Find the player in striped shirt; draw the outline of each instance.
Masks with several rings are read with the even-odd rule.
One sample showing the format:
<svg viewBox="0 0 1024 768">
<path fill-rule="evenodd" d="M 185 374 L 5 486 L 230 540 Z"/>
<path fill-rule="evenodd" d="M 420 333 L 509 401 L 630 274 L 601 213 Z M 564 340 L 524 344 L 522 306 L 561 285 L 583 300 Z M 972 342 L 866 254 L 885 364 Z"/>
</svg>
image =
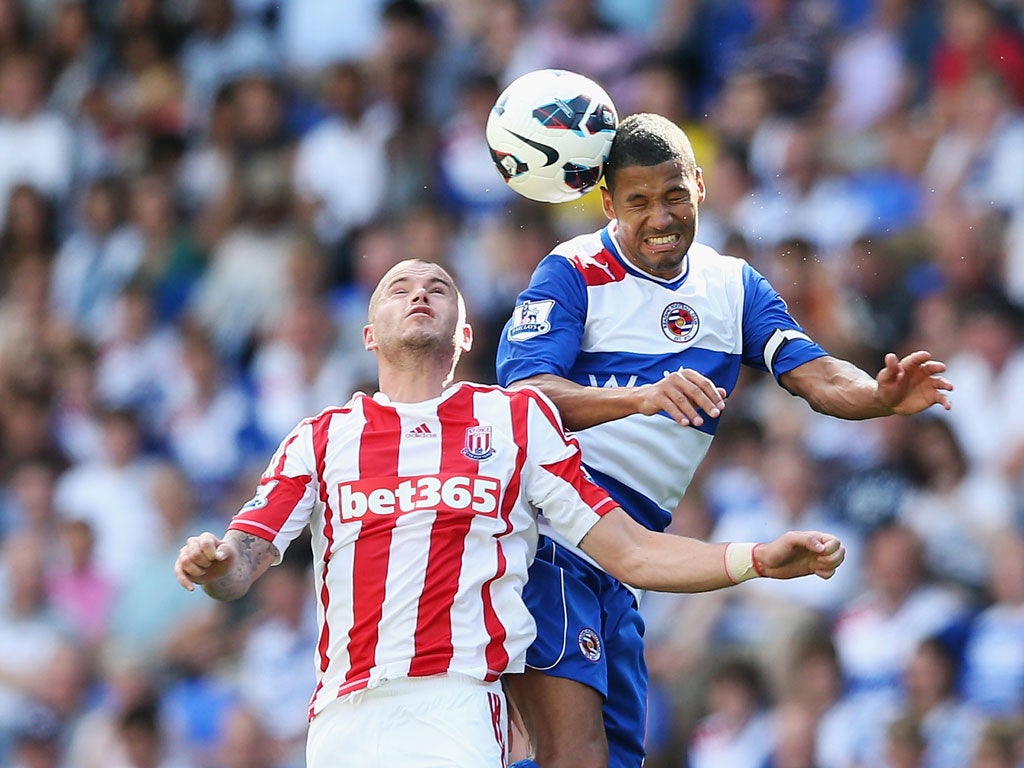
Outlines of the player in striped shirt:
<svg viewBox="0 0 1024 768">
<path fill-rule="evenodd" d="M 506 326 L 498 351 L 498 382 L 510 386 L 533 385 L 549 396 L 581 445 L 587 470 L 634 518 L 651 530 L 664 530 L 714 436 L 720 415 L 744 365 L 772 374 L 784 388 L 806 400 L 817 411 L 849 420 L 918 412 L 934 404 L 950 408 L 943 364 L 922 350 L 903 357 L 887 354 L 883 369 L 874 377 L 845 361 L 830 356 L 803 332 L 772 285 L 745 261 L 720 254 L 694 240 L 705 183 L 685 133 L 664 117 L 642 113 L 622 120 L 611 149 L 602 195 L 607 227 L 560 244 L 538 266 Z M 527 658 L 529 671 L 515 680 L 510 692 L 533 722 L 539 763 L 545 768 L 639 768 L 643 762 L 647 682 L 642 643 L 643 625 L 633 594 L 595 566 L 554 528 L 545 526 L 525 596 L 538 619 L 538 637 Z M 572 641 L 583 630 L 601 639 L 605 653 L 596 663 Z"/>
<path fill-rule="evenodd" d="M 317 684 L 311 699 L 307 757 L 308 768 L 335 766 L 482 766 L 498 768 L 507 764 L 508 715 L 499 676 L 521 671 L 536 625 L 520 597 L 537 541 L 537 507 L 560 533 L 619 578 L 648 589 L 684 591 L 715 590 L 760 574 L 782 579 L 812 574 L 828 579 L 845 554 L 836 538 L 816 532 L 792 532 L 767 544 L 716 545 L 649 531 L 635 522 L 582 472 L 577 442 L 565 436 L 552 404 L 538 390 L 451 383 L 459 356 L 473 340 L 461 297 L 447 271 L 425 261 L 406 261 L 389 270 L 371 297 L 363 343 L 378 357 L 380 391 L 371 397 L 358 393 L 348 403 L 303 421 L 287 436 L 271 460 L 254 497 L 234 517 L 222 539 L 208 532 L 190 538 L 181 549 L 174 572 L 186 589 L 199 585 L 215 599 L 232 600 L 244 594 L 307 525 L 311 528 L 318 609 Z M 580 643 L 593 642 L 592 653 L 601 653 L 598 638 L 580 637 Z"/>
</svg>

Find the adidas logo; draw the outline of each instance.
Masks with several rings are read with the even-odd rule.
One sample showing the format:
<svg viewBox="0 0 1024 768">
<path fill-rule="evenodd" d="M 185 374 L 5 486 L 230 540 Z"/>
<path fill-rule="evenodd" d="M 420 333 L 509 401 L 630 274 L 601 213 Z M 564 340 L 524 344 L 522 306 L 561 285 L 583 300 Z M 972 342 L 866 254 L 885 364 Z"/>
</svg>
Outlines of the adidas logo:
<svg viewBox="0 0 1024 768">
<path fill-rule="evenodd" d="M 435 438 L 437 437 L 436 433 L 432 432 L 425 422 L 404 434 L 404 438 Z"/>
</svg>

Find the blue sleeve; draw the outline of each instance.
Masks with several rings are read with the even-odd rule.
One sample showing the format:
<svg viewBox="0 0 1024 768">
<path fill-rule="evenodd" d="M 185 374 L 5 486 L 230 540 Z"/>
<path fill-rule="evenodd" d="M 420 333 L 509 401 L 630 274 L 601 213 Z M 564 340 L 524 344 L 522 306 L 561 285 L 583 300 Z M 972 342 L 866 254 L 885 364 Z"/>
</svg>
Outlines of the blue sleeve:
<svg viewBox="0 0 1024 768">
<path fill-rule="evenodd" d="M 777 380 L 783 374 L 805 363 L 828 354 L 825 350 L 812 341 L 790 314 L 784 301 L 764 276 L 748 265 L 744 265 L 743 277 L 744 293 L 742 326 L 743 340 L 743 364 L 771 373 Z"/>
<path fill-rule="evenodd" d="M 547 255 L 534 272 L 529 285 L 519 296 L 511 318 L 506 322 L 498 347 L 496 365 L 498 381 L 502 387 L 538 374 L 552 374 L 566 378 L 579 353 L 587 311 L 587 293 L 583 277 L 568 260 L 560 256 Z"/>
</svg>

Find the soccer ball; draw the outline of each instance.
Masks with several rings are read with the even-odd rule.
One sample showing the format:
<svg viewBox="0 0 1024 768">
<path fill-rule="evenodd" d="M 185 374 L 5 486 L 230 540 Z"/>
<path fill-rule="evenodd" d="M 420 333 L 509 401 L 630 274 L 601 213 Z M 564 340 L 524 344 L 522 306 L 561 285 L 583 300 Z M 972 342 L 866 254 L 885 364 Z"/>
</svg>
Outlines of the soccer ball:
<svg viewBox="0 0 1024 768">
<path fill-rule="evenodd" d="M 609 96 L 597 83 L 579 74 L 565 70 L 545 69 L 525 74 L 513 81 L 498 98 L 490 113 L 486 126 L 486 138 L 492 159 L 498 171 L 513 190 L 532 200 L 554 203 L 574 200 L 593 189 L 601 179 L 618 123 L 617 113 Z"/>
</svg>

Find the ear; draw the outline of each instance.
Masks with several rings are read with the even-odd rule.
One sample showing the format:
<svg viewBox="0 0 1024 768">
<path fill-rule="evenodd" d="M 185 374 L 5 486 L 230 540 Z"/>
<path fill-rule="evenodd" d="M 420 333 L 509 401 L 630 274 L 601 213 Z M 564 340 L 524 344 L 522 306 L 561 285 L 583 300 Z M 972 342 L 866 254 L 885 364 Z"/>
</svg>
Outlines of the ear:
<svg viewBox="0 0 1024 768">
<path fill-rule="evenodd" d="M 462 325 L 460 329 L 456 331 L 456 335 L 455 339 L 457 347 L 464 352 L 468 352 L 471 350 L 473 341 L 473 333 L 472 328 L 468 323 Z"/>
<path fill-rule="evenodd" d="M 696 176 L 695 176 L 698 194 L 698 204 L 703 203 L 706 196 L 706 188 L 704 182 L 701 167 L 696 167 Z"/>
<path fill-rule="evenodd" d="M 368 351 L 372 351 L 376 350 L 378 346 L 374 334 L 374 328 L 372 324 L 368 324 L 363 327 L 363 334 L 364 348 Z"/>
<path fill-rule="evenodd" d="M 603 211 L 609 220 L 613 220 L 616 218 L 613 207 L 611 193 L 605 185 L 600 187 Z"/>
</svg>

